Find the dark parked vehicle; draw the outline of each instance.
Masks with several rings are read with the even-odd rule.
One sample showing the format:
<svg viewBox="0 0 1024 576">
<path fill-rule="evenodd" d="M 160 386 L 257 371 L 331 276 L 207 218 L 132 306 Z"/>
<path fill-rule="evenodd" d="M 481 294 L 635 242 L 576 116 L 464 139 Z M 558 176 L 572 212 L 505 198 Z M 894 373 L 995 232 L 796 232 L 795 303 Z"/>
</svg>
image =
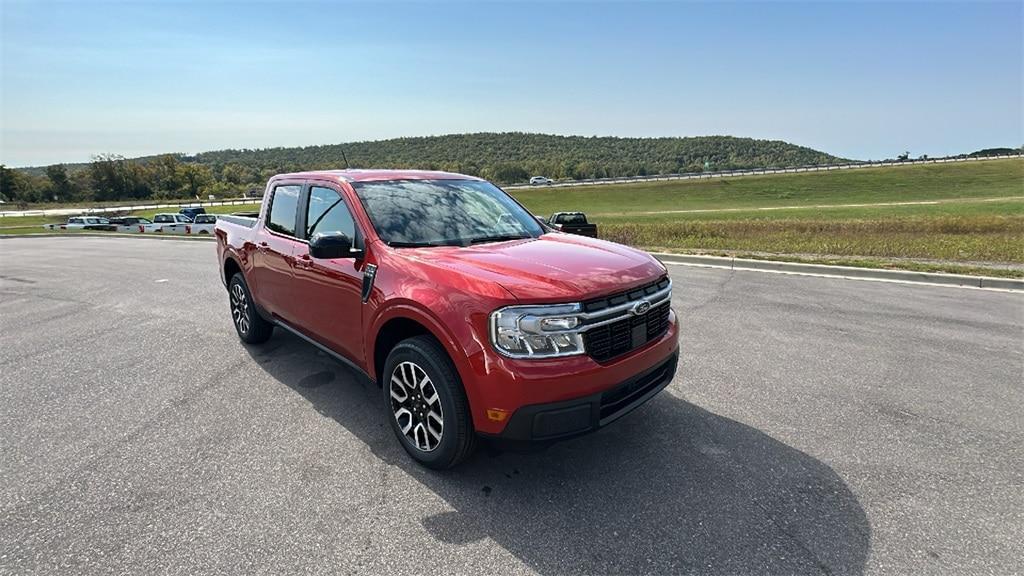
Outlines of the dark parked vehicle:
<svg viewBox="0 0 1024 576">
<path fill-rule="evenodd" d="M 188 216 L 188 218 L 194 220 L 197 215 L 203 214 L 207 213 L 203 207 L 186 207 L 179 210 L 179 214 L 182 214 Z"/>
<path fill-rule="evenodd" d="M 550 218 L 547 223 L 551 227 L 561 232 L 591 237 L 597 238 L 597 224 L 589 223 L 585 214 L 581 212 L 556 212 Z"/>
</svg>

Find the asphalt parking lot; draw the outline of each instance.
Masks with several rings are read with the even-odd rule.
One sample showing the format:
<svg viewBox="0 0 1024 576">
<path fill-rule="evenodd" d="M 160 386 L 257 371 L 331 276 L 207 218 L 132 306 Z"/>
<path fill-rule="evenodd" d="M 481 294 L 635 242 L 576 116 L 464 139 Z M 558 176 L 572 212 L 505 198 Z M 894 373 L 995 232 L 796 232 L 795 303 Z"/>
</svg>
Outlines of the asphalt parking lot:
<svg viewBox="0 0 1024 576">
<path fill-rule="evenodd" d="M 148 573 L 628 574 L 709 573 L 837 574 L 1020 573 L 1024 566 L 1024 294 L 673 266 L 674 306 L 682 320 L 682 365 L 672 385 L 644 408 L 603 431 L 530 455 L 482 453 L 454 472 L 435 473 L 412 465 L 391 435 L 375 388 L 303 342 L 279 331 L 265 347 L 245 348 L 234 335 L 212 243 L 145 239 L 53 238 L 0 240 L 0 574 Z"/>
</svg>

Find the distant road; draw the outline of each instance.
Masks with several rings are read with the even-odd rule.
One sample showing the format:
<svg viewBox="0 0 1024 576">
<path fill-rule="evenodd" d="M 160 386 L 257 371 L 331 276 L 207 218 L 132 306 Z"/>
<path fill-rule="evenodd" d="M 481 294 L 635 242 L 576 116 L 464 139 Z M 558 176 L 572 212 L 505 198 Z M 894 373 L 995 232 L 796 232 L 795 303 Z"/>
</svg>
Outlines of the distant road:
<svg viewBox="0 0 1024 576">
<path fill-rule="evenodd" d="M 868 162 L 793 167 L 722 171 L 614 178 L 606 178 L 568 181 L 544 185 L 519 184 L 502 187 L 506 190 L 556 188 L 658 181 L 693 180 L 793 173 L 828 171 L 867 168 L 891 167 L 926 164 L 981 161 L 1001 159 L 1024 158 L 1023 154 L 971 158 L 957 157 L 919 160 Z M 161 209 L 179 209 L 183 207 L 240 205 L 262 203 L 260 198 L 214 201 L 204 201 L 134 205 L 110 206 L 94 208 L 66 208 L 39 210 L 0 211 L 0 217 L 35 216 L 66 216 L 91 213 L 101 213 Z"/>
</svg>

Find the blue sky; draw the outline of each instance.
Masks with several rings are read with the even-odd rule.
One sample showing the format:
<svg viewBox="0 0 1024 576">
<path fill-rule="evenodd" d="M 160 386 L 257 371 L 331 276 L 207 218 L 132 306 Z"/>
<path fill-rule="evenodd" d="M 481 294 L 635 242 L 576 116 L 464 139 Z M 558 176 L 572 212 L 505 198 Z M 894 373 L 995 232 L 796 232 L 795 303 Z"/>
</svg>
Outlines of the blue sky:
<svg viewBox="0 0 1024 576">
<path fill-rule="evenodd" d="M 634 136 L 683 136 L 723 134 L 785 140 L 855 159 L 882 158 L 902 153 L 938 155 L 1024 144 L 1022 3 L 585 3 L 487 3 L 103 2 L 32 2 L 0 0 L 0 162 L 13 166 L 85 161 L 98 152 L 126 155 L 302 145 L 474 131 L 523 131 L 568 134 Z"/>
</svg>

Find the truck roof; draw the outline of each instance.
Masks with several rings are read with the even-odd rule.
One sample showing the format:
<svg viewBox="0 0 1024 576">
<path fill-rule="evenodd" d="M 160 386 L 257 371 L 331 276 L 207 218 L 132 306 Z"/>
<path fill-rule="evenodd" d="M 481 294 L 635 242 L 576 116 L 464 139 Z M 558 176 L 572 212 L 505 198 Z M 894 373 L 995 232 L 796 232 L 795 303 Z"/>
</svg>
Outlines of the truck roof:
<svg viewBox="0 0 1024 576">
<path fill-rule="evenodd" d="M 348 169 L 344 170 L 328 170 L 308 171 L 276 175 L 273 179 L 288 178 L 313 178 L 349 182 L 361 182 L 395 180 L 437 180 L 441 179 L 456 180 L 481 180 L 476 177 L 455 173 L 441 171 L 386 169 Z"/>
</svg>

